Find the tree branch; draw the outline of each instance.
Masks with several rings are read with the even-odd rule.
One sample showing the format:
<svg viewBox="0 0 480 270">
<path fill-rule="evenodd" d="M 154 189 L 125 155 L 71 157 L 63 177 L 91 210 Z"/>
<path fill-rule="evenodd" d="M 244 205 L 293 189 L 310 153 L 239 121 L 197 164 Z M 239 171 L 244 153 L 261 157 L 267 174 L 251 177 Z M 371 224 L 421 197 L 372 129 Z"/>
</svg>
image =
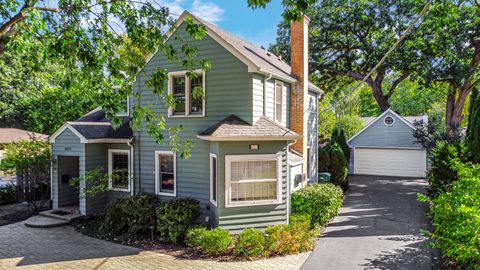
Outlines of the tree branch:
<svg viewBox="0 0 480 270">
<path fill-rule="evenodd" d="M 27 13 L 32 10 L 37 10 L 49 12 L 59 12 L 62 10 L 58 8 L 42 7 L 37 7 L 31 6 L 30 2 L 26 1 L 24 5 L 19 12 L 12 17 L 11 17 L 9 21 L 0 26 L 0 36 L 2 36 L 10 32 L 11 28 L 21 21 L 26 17 L 26 13 Z"/>
<path fill-rule="evenodd" d="M 393 81 L 391 86 L 390 87 L 386 96 L 387 96 L 387 98 L 391 97 L 391 96 L 398 85 L 403 81 L 408 78 L 410 74 L 409 72 L 404 72 L 400 77 Z"/>
</svg>

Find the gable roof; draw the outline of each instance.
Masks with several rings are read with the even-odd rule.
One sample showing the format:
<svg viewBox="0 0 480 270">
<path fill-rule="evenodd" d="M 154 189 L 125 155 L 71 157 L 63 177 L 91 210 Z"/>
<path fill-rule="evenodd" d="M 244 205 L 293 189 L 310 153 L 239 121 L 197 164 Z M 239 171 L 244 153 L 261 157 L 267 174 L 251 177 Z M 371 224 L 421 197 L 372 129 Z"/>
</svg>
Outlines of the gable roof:
<svg viewBox="0 0 480 270">
<path fill-rule="evenodd" d="M 412 124 L 413 124 L 416 122 L 422 121 L 426 123 L 428 123 L 428 117 L 425 115 L 421 116 L 403 116 L 403 118 Z M 364 125 L 368 125 L 369 124 L 373 121 L 379 117 L 361 117 L 361 118 L 364 123 Z"/>
<path fill-rule="evenodd" d="M 414 122 L 411 122 L 404 118 L 394 111 L 390 109 L 387 110 L 382 113 L 382 114 L 375 118 L 371 119 L 366 119 L 367 121 L 370 120 L 368 124 L 362 129 L 349 139 L 348 139 L 347 143 L 348 143 L 354 139 L 366 130 L 372 125 L 388 113 L 390 113 L 403 122 L 409 127 L 414 130 L 415 130 L 415 127 L 413 125 Z M 416 119 L 417 117 L 410 117 L 410 120 L 414 120 L 414 118 Z M 426 118 L 422 117 L 423 118 L 422 120 Z"/>
<path fill-rule="evenodd" d="M 167 39 L 171 36 L 179 25 L 181 25 L 187 16 L 194 20 L 195 22 L 205 26 L 210 37 L 216 41 L 236 57 L 247 65 L 249 69 L 249 72 L 255 72 L 267 74 L 272 74 L 273 77 L 276 77 L 292 83 L 297 81 L 296 77 L 292 75 L 290 65 L 285 62 L 279 57 L 268 51 L 240 38 L 201 18 L 194 15 L 187 11 L 184 11 L 177 20 L 174 27 L 168 31 L 166 35 Z M 309 90 L 320 94 L 324 92 L 312 83 L 309 81 Z M 148 57 L 146 63 L 153 57 L 153 54 Z"/>
<path fill-rule="evenodd" d="M 74 133 L 79 138 L 81 143 L 117 142 L 126 142 L 131 140 L 133 136 L 133 131 L 130 126 L 131 117 L 120 117 L 122 122 L 120 126 L 116 128 L 113 128 L 109 119 L 105 117 L 105 112 L 99 108 L 98 108 L 91 111 L 85 115 L 72 122 L 67 122 L 50 137 L 50 142 L 55 144 L 55 139 L 66 129 L 68 129 Z"/>
<path fill-rule="evenodd" d="M 263 116 L 256 122 L 253 125 L 232 114 L 197 135 L 198 138 L 209 141 L 231 141 L 260 140 L 296 140 L 302 137 L 301 136 L 287 128 L 284 127 Z"/>
</svg>

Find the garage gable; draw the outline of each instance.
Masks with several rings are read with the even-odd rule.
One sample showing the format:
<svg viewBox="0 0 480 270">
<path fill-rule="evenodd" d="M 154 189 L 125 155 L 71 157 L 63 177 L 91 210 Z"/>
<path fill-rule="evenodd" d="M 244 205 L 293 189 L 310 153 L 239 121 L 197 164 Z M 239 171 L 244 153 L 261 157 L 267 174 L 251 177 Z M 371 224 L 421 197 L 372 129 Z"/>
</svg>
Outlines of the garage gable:
<svg viewBox="0 0 480 270">
<path fill-rule="evenodd" d="M 349 139 L 348 143 L 350 147 L 374 147 L 397 148 L 422 148 L 422 146 L 416 143 L 412 133 L 415 129 L 413 125 L 405 119 L 393 111 L 389 109 L 372 121 L 360 131 L 351 138 Z"/>
</svg>

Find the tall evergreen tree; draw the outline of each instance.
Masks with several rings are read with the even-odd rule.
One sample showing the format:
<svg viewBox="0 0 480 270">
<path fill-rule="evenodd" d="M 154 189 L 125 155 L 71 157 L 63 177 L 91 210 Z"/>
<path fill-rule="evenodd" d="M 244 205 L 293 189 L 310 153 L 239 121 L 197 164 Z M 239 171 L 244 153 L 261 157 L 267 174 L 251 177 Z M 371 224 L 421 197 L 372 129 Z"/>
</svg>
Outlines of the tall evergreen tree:
<svg viewBox="0 0 480 270">
<path fill-rule="evenodd" d="M 478 91 L 478 89 L 474 89 L 471 96 L 469 115 L 469 119 L 467 133 L 467 145 L 472 155 L 472 158 L 474 162 L 480 163 L 480 97 Z"/>
</svg>

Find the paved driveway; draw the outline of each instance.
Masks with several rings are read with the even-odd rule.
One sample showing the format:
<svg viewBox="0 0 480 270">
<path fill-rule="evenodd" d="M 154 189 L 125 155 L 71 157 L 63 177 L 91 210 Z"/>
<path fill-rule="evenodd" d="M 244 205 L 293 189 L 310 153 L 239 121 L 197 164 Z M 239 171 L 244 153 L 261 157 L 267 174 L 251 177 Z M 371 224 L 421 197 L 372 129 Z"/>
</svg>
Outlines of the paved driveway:
<svg viewBox="0 0 480 270">
<path fill-rule="evenodd" d="M 56 228 L 42 229 L 25 227 L 22 222 L 4 226 L 0 226 L 0 270 L 7 269 L 32 269 L 57 270 L 76 269 L 101 270 L 105 269 L 118 270 L 153 269 L 160 269 L 164 270 L 177 269 L 185 270 L 202 269 L 218 270 L 223 269 L 234 270 L 253 269 L 251 270 L 290 269 L 299 269 L 307 257 L 308 253 L 248 262 L 221 262 L 202 260 L 193 260 L 177 258 L 153 251 L 147 251 L 96 239 L 82 235 L 69 226 Z"/>
<path fill-rule="evenodd" d="M 428 183 L 423 179 L 401 178 L 371 176 L 351 176 L 350 181 L 350 187 L 340 213 L 326 229 L 323 235 L 319 240 L 315 249 L 302 268 L 306 270 L 317 269 L 420 269 L 439 269 L 438 260 L 433 251 L 427 246 L 425 237 L 420 236 L 420 229 L 428 229 L 429 225 L 425 216 L 426 210 L 426 205 L 417 201 L 417 192 L 425 192 Z"/>
</svg>

